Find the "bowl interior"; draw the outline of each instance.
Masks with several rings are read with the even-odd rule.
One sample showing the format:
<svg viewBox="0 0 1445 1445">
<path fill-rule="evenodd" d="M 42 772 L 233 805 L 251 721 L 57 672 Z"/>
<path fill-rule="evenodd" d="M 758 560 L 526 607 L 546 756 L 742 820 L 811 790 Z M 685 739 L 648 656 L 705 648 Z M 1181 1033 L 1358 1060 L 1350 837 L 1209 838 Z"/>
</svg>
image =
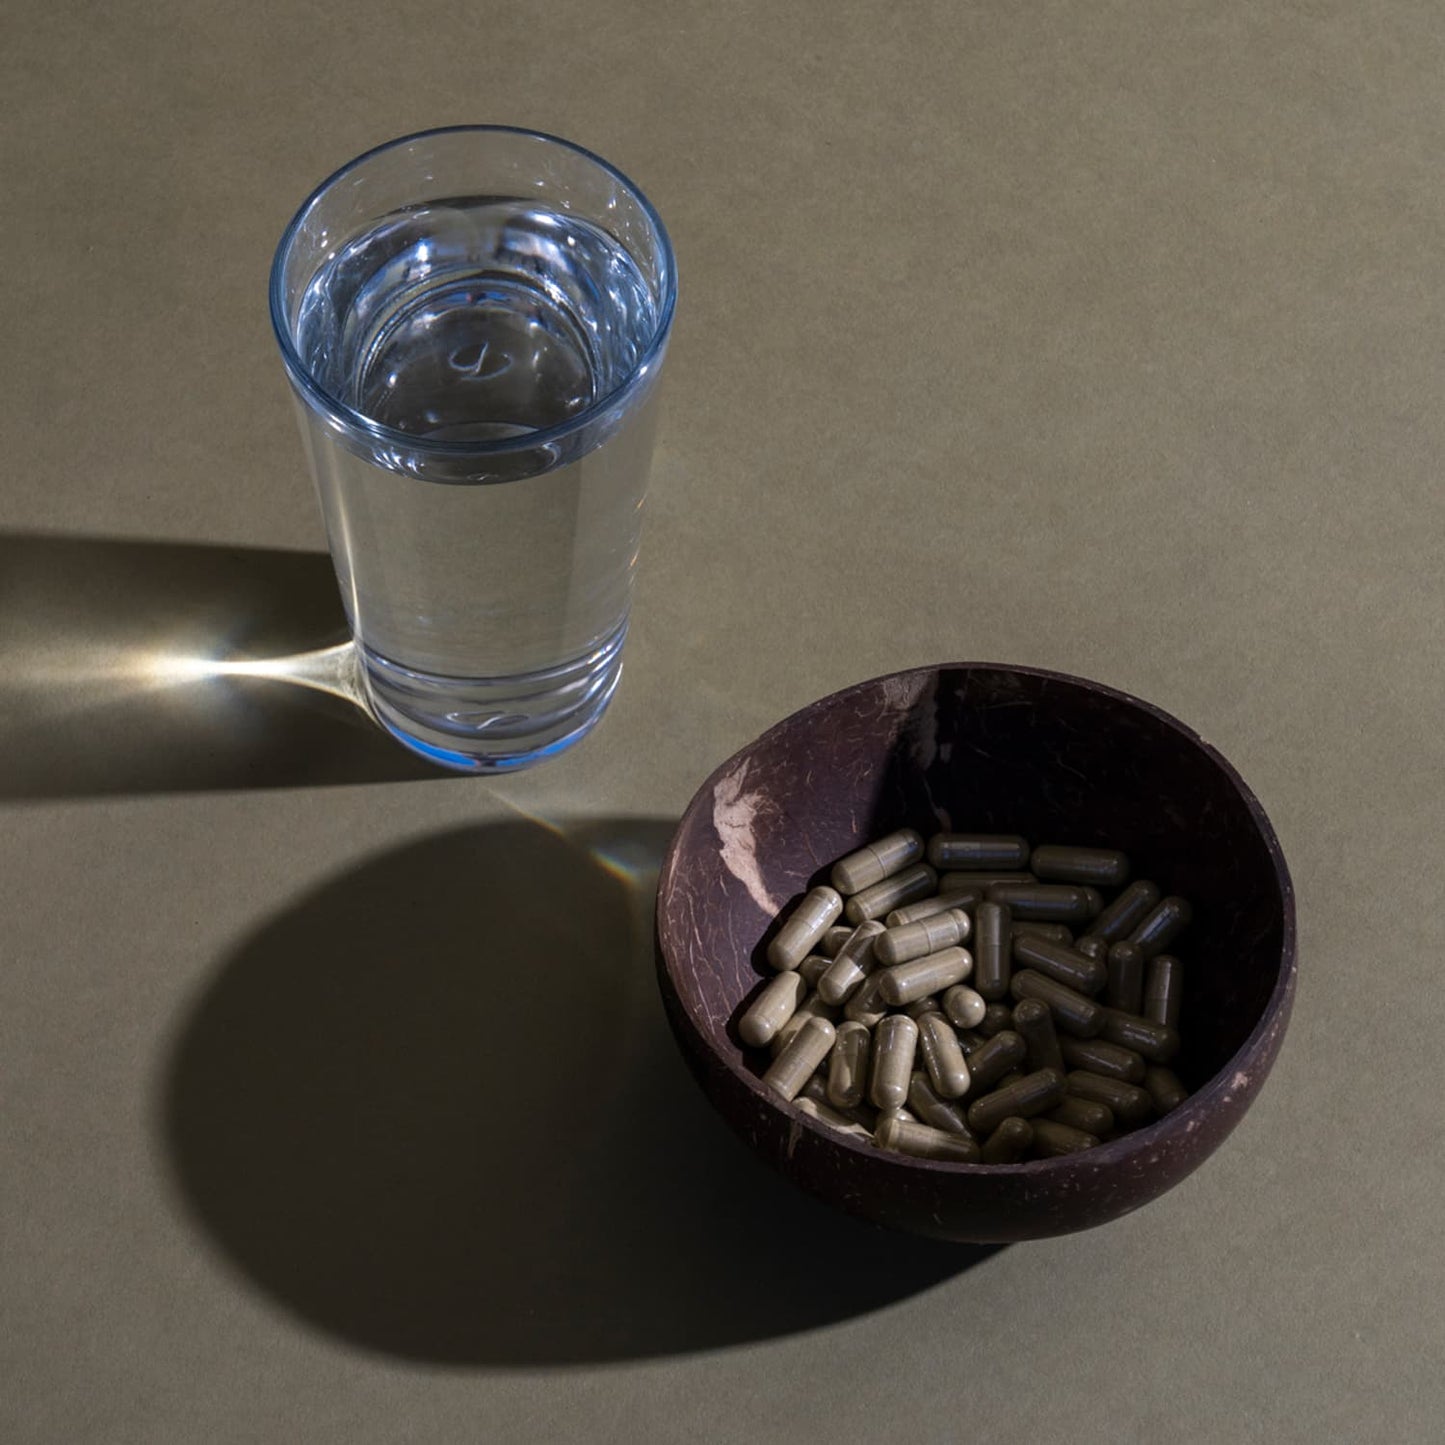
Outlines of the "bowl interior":
<svg viewBox="0 0 1445 1445">
<path fill-rule="evenodd" d="M 663 871 L 658 904 L 663 964 L 679 1005 L 704 1044 L 753 1089 L 767 1060 L 742 1049 L 733 1028 L 740 1007 L 770 973 L 763 956 L 777 917 L 826 876 L 833 859 L 894 828 L 1021 833 L 1032 841 L 1108 846 L 1128 852 L 1136 878 L 1149 878 L 1194 904 L 1195 920 L 1173 951 L 1184 960 L 1183 1046 L 1174 1068 L 1192 1091 L 1226 1068 L 1282 992 L 1282 970 L 1293 955 L 1293 918 L 1288 879 L 1277 842 L 1261 808 L 1229 764 L 1180 723 L 1147 704 L 1097 684 L 1046 672 L 977 663 L 890 675 L 825 698 L 776 726 L 720 768 L 700 791 L 682 821 Z"/>
</svg>

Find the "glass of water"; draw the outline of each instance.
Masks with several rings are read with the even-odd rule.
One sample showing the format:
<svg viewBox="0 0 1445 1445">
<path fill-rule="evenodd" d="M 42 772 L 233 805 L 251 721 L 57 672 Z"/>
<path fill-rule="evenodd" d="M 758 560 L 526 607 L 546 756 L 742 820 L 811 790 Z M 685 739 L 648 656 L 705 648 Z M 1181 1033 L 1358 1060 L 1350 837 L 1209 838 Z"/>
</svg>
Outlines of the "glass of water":
<svg viewBox="0 0 1445 1445">
<path fill-rule="evenodd" d="M 272 320 L 295 397 L 367 701 L 378 721 L 411 749 L 446 766 L 480 773 L 518 769 L 567 748 L 596 724 L 618 685 L 654 426 L 657 389 L 675 307 L 676 265 L 663 223 L 641 192 L 603 159 L 563 140 L 508 127 L 461 127 L 418 134 L 383 145 L 344 166 L 308 198 L 280 240 L 269 285 Z"/>
</svg>

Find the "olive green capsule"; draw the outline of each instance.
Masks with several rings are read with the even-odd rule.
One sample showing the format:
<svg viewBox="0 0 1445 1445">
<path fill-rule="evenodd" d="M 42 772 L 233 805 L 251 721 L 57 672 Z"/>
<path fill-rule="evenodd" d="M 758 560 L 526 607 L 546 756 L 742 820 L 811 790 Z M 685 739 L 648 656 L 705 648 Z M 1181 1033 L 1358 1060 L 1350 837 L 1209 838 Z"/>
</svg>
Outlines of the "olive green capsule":
<svg viewBox="0 0 1445 1445">
<path fill-rule="evenodd" d="M 973 1140 L 921 1123 L 906 1121 L 897 1114 L 891 1113 L 880 1119 L 875 1136 L 878 1144 L 888 1150 L 926 1159 L 959 1163 L 978 1163 L 980 1148 Z"/>
<path fill-rule="evenodd" d="M 805 957 L 799 965 L 796 973 L 802 978 L 809 988 L 816 988 L 819 980 L 833 962 L 832 958 L 818 952 Z"/>
<path fill-rule="evenodd" d="M 1033 1150 L 1039 1157 L 1055 1157 L 1096 1147 L 1100 1141 L 1096 1136 L 1045 1118 L 1033 1120 Z"/>
<path fill-rule="evenodd" d="M 796 968 L 843 910 L 843 900 L 835 890 L 825 885 L 814 888 L 805 896 L 768 946 L 767 957 L 770 964 L 779 970 Z"/>
<path fill-rule="evenodd" d="M 833 865 L 830 880 L 834 888 L 843 895 L 853 895 L 894 875 L 923 858 L 925 845 L 919 834 L 911 829 L 903 829 L 886 836 L 841 859 Z"/>
<path fill-rule="evenodd" d="M 986 1007 L 984 1017 L 974 1030 L 985 1038 L 991 1038 L 1012 1026 L 1012 1011 L 1009 1005 L 1002 1003 L 989 1003 Z"/>
<path fill-rule="evenodd" d="M 1144 1087 L 1149 1094 L 1158 1113 L 1164 1115 L 1176 1108 L 1188 1097 L 1188 1092 L 1172 1069 L 1161 1066 L 1152 1066 L 1146 1069 L 1144 1077 Z"/>
<path fill-rule="evenodd" d="M 788 1101 L 795 1098 L 809 1078 L 826 1057 L 834 1042 L 835 1032 L 832 1024 L 823 1018 L 814 1016 L 806 1019 L 786 1047 L 779 1053 L 763 1076 L 762 1083 Z"/>
<path fill-rule="evenodd" d="M 1129 860 L 1123 852 L 1107 849 L 1053 845 L 1042 845 L 1034 849 L 1030 861 L 1031 869 L 1040 880 L 1118 888 L 1126 882 L 1129 872 Z"/>
<path fill-rule="evenodd" d="M 888 912 L 884 921 L 890 929 L 921 921 L 953 909 L 962 909 L 972 905 L 965 895 L 948 896 L 936 895 L 903 906 Z M 979 897 L 983 896 L 980 889 Z"/>
<path fill-rule="evenodd" d="M 1066 1077 L 1067 1092 L 1073 1096 L 1105 1104 L 1120 1123 L 1132 1126 L 1143 1122 L 1149 1118 L 1153 1108 L 1151 1096 L 1139 1086 L 1084 1070 L 1072 1070 Z"/>
<path fill-rule="evenodd" d="M 1125 939 L 1109 946 L 1107 958 L 1108 975 L 1105 997 L 1108 1006 L 1139 1014 L 1142 1004 L 1144 976 L 1144 956 L 1138 946 Z"/>
<path fill-rule="evenodd" d="M 915 864 L 853 895 L 848 900 L 844 911 L 847 918 L 856 924 L 879 918 L 894 909 L 932 894 L 937 884 L 937 874 L 925 864 Z"/>
<path fill-rule="evenodd" d="M 849 1020 L 862 1023 L 872 1029 L 887 1013 L 888 1007 L 881 997 L 880 990 L 883 972 L 874 970 L 849 998 L 844 1006 L 844 1017 Z"/>
<path fill-rule="evenodd" d="M 815 946 L 818 953 L 829 959 L 835 957 L 840 948 L 851 938 L 854 932 L 854 926 L 846 924 L 829 926 L 819 943 Z"/>
<path fill-rule="evenodd" d="M 1110 943 L 1126 938 L 1156 906 L 1161 896 L 1159 888 L 1153 883 L 1146 880 L 1138 880 L 1127 887 L 1091 921 L 1087 930 L 1088 936 L 1099 937 Z"/>
<path fill-rule="evenodd" d="M 1054 1069 L 1044 1069 L 1024 1076 L 1012 1083 L 1004 1085 L 973 1102 L 967 1110 L 967 1123 L 977 1134 L 990 1135 L 1005 1118 L 1016 1116 L 1026 1118 L 1043 1113 L 1057 1105 L 1065 1096 L 1065 1076 Z"/>
<path fill-rule="evenodd" d="M 827 1093 L 827 1075 L 829 1071 L 825 1060 L 825 1065 L 807 1080 L 797 1098 L 807 1098 L 836 1112 L 868 1131 L 870 1137 L 877 1118 L 877 1111 L 866 1101 L 855 1107 L 839 1107 L 830 1103 Z"/>
<path fill-rule="evenodd" d="M 983 1021 L 987 1007 L 986 1001 L 972 988 L 959 984 L 949 988 L 943 993 L 941 1002 L 944 1013 L 957 1028 L 972 1030 Z"/>
<path fill-rule="evenodd" d="M 1100 896 L 1093 888 L 1077 885 L 1004 883 L 991 885 L 987 891 L 988 900 L 1009 904 L 1013 918 L 1025 920 L 1055 921 L 1067 923 L 1084 922 L 1094 917 L 1103 905 Z"/>
<path fill-rule="evenodd" d="M 959 872 L 944 872 L 939 875 L 938 890 L 941 896 L 954 896 L 967 893 L 976 894 L 975 902 L 986 896 L 989 887 L 1006 884 L 1033 884 L 1038 882 L 1031 873 L 1021 872 L 977 873 Z"/>
<path fill-rule="evenodd" d="M 879 964 L 893 966 L 966 942 L 971 930 L 969 916 L 961 910 L 953 909 L 921 921 L 885 930 L 874 945 L 874 952 Z"/>
<path fill-rule="evenodd" d="M 1025 1077 L 1025 1071 L 1016 1068 L 1003 1075 L 996 1083 L 996 1088 L 1001 1089 L 1010 1086 Z"/>
<path fill-rule="evenodd" d="M 924 1015 L 917 1020 L 919 1032 L 918 1042 L 927 1074 L 934 1089 L 942 1098 L 956 1099 L 969 1091 L 970 1072 L 952 1025 L 942 1013 L 935 1011 Z"/>
<path fill-rule="evenodd" d="M 976 969 L 974 983 L 977 990 L 987 1001 L 998 1001 L 1007 996 L 1011 969 L 1012 917 L 1007 905 L 986 901 L 977 905 L 975 916 L 976 925 L 975 934 Z"/>
<path fill-rule="evenodd" d="M 930 995 L 921 999 L 912 1001 L 903 1007 L 903 1012 L 917 1022 L 926 1014 L 940 1011 L 940 1003 L 938 997 L 934 995 Z"/>
<path fill-rule="evenodd" d="M 970 1139 L 974 1137 L 967 1124 L 963 1109 L 956 1103 L 940 1097 L 934 1090 L 926 1072 L 915 1069 L 911 1075 L 907 1103 L 909 1109 L 924 1123 Z"/>
<path fill-rule="evenodd" d="M 1192 908 L 1186 899 L 1171 896 L 1163 899 L 1138 925 L 1130 936 L 1130 941 L 1140 947 L 1146 957 L 1151 958 L 1167 948 L 1187 926 L 1192 919 Z"/>
<path fill-rule="evenodd" d="M 1152 1063 L 1165 1065 L 1177 1054 L 1180 1042 L 1176 1029 L 1140 1016 L 1106 1008 L 1101 1035 L 1109 1042 L 1133 1051 Z"/>
<path fill-rule="evenodd" d="M 968 978 L 973 966 L 972 955 L 961 947 L 951 947 L 881 971 L 880 997 L 888 1004 L 899 1007 L 945 989 Z"/>
<path fill-rule="evenodd" d="M 1029 844 L 1024 838 L 1014 835 L 999 835 L 940 833 L 930 838 L 927 849 L 928 860 L 935 868 L 991 870 L 1025 868 L 1029 862 Z"/>
<path fill-rule="evenodd" d="M 836 1016 L 836 1009 L 826 1003 L 815 991 L 807 995 L 792 1015 L 778 1030 L 768 1046 L 774 1058 L 780 1055 L 803 1025 L 810 1018 L 817 1017 L 832 1023 Z"/>
<path fill-rule="evenodd" d="M 858 926 L 849 940 L 839 951 L 819 981 L 818 992 L 828 1004 L 838 1005 L 844 1002 L 874 969 L 876 940 L 884 934 L 883 925 L 874 921 L 868 921 Z"/>
<path fill-rule="evenodd" d="M 1182 1003 L 1183 965 L 1177 957 L 1160 953 L 1150 961 L 1143 997 L 1141 1013 L 1147 1019 L 1172 1028 L 1178 1025 Z"/>
<path fill-rule="evenodd" d="M 1111 1132 L 1115 1126 L 1112 1112 L 1105 1104 L 1067 1094 L 1064 1099 L 1045 1115 L 1049 1120 L 1100 1138 Z"/>
<path fill-rule="evenodd" d="M 1025 935 L 1012 939 L 1012 954 L 1015 962 L 1031 968 L 1081 993 L 1093 994 L 1103 987 L 1107 975 L 1106 964 L 1070 949 L 1042 939 Z"/>
<path fill-rule="evenodd" d="M 900 1108 L 906 1100 L 918 1041 L 918 1025 L 905 1015 L 893 1014 L 882 1019 L 875 1029 L 872 1052 L 871 1102 L 880 1109 Z"/>
<path fill-rule="evenodd" d="M 767 1045 L 794 1014 L 806 995 L 807 983 L 796 971 L 785 971 L 774 976 L 766 983 L 737 1023 L 738 1035 L 745 1045 L 759 1048 Z"/>
<path fill-rule="evenodd" d="M 966 1058 L 971 1077 L 971 1091 L 976 1097 L 994 1085 L 1006 1074 L 1025 1061 L 1026 1049 L 1023 1039 L 1015 1032 L 1006 1029 L 968 1054 Z"/>
<path fill-rule="evenodd" d="M 1073 932 L 1066 925 L 1031 921 L 1012 923 L 1012 937 L 1029 936 L 1046 939 L 1051 942 L 1065 946 L 1076 946 Z"/>
<path fill-rule="evenodd" d="M 871 1047 L 871 1036 L 868 1027 L 856 1022 L 846 1021 L 837 1025 L 834 1047 L 828 1058 L 827 1102 L 836 1109 L 857 1108 L 864 1099 L 868 1078 Z"/>
<path fill-rule="evenodd" d="M 1104 1006 L 1032 968 L 1014 973 L 1010 985 L 1012 995 L 1018 1002 L 1032 997 L 1042 1002 L 1050 1009 L 1057 1030 L 1075 1037 L 1086 1038 L 1095 1036 L 1103 1026 Z"/>
<path fill-rule="evenodd" d="M 1033 1142 L 1033 1127 L 1029 1121 L 1015 1116 L 1002 1120 L 981 1148 L 981 1162 L 987 1164 L 1011 1164 L 1019 1161 L 1027 1153 Z"/>
<path fill-rule="evenodd" d="M 1013 1028 L 1025 1041 L 1028 1063 L 1033 1070 L 1053 1069 L 1062 1073 L 1066 1066 L 1049 1007 L 1038 999 L 1025 999 L 1017 1004 L 1013 1011 Z"/>
<path fill-rule="evenodd" d="M 794 1101 L 795 1107 L 832 1130 L 863 1142 L 872 1140 L 871 1131 L 825 1104 L 799 1095 Z"/>
<path fill-rule="evenodd" d="M 1145 1070 L 1145 1062 L 1142 1056 L 1131 1049 L 1098 1037 L 1087 1039 L 1062 1039 L 1060 1045 L 1064 1060 L 1070 1068 L 1081 1069 L 1134 1084 L 1142 1082 Z"/>
</svg>

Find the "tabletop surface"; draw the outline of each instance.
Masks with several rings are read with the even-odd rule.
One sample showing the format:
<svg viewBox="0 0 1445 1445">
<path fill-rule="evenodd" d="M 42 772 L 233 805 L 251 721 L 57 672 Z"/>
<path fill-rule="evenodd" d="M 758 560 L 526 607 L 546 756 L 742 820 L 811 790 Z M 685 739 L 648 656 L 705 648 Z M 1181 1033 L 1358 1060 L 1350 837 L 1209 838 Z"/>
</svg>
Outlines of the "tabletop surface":
<svg viewBox="0 0 1445 1445">
<path fill-rule="evenodd" d="M 14 3 L 1 52 L 5 484 L 0 502 L 0 1439 L 20 1442 L 953 1440 L 1424 1441 L 1445 1414 L 1440 1079 L 1445 662 L 1442 579 L 1445 10 L 1422 0 L 1084 4 L 442 3 Z M 793 1192 L 715 1118 L 677 1059 L 651 978 L 650 893 L 669 830 L 712 767 L 798 705 L 854 681 L 908 665 L 972 658 L 1058 668 L 1141 695 L 1192 725 L 1236 764 L 1277 826 L 1299 893 L 1298 1007 L 1274 1076 L 1233 1138 L 1166 1198 L 1095 1232 L 996 1251 L 951 1249 L 862 1227 Z M 674 236 L 682 281 L 623 686 L 601 729 L 564 759 L 501 783 L 430 774 L 333 699 L 279 682 L 204 677 L 195 660 L 289 652 L 336 642 L 341 612 L 264 301 L 273 244 L 305 192 L 349 156 L 408 130 L 484 120 L 561 133 L 612 159 L 653 198 Z"/>
</svg>

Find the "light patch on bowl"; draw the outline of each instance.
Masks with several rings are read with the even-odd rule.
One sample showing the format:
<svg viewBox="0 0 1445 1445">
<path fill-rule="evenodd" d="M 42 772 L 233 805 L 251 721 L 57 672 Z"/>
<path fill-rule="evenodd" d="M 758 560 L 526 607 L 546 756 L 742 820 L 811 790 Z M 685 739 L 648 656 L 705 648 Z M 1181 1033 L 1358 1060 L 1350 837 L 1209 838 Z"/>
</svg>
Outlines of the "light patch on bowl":
<svg viewBox="0 0 1445 1445">
<path fill-rule="evenodd" d="M 745 762 L 718 781 L 714 791 L 713 823 L 721 844 L 720 851 L 724 865 L 744 886 L 759 909 L 770 918 L 781 910 L 782 904 L 773 899 L 762 878 L 757 852 L 756 823 L 767 806 L 763 794 L 743 790 L 749 765 Z"/>
</svg>

